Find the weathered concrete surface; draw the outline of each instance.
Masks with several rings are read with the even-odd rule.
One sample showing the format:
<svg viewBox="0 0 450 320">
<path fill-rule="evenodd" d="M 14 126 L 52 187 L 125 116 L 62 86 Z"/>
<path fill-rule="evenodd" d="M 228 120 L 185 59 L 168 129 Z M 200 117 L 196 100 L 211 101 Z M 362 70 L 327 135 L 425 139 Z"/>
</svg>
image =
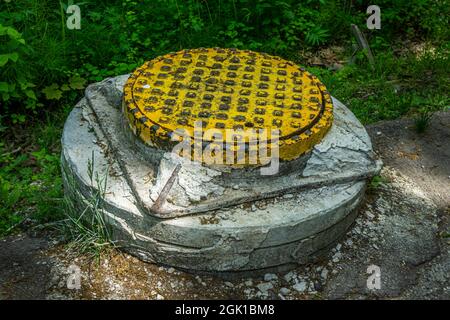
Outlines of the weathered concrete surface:
<svg viewBox="0 0 450 320">
<path fill-rule="evenodd" d="M 185 160 L 170 153 L 161 154 L 157 151 L 152 162 L 141 155 L 141 149 L 132 148 L 123 129 L 119 105 L 110 105 L 110 101 L 117 102 L 116 96 L 109 98 L 111 91 L 116 91 L 127 77 L 121 76 L 88 87 L 85 98 L 76 107 L 67 119 L 62 140 L 62 159 L 66 189 L 71 188 L 71 194 L 77 203 L 88 202 L 92 190 L 98 188 L 89 173 L 94 171 L 94 176 L 107 177 L 109 167 L 116 173 L 108 180 L 105 195 L 105 211 L 115 231 L 114 236 L 124 249 L 148 261 L 199 271 L 247 271 L 309 262 L 317 258 L 316 252 L 322 252 L 344 233 L 355 218 L 354 211 L 363 198 L 366 178 L 378 172 L 380 167 L 373 154 L 370 139 L 363 127 L 349 110 L 335 99 L 334 126 L 320 144 L 315 146 L 305 165 L 296 169 L 293 165 L 284 175 L 269 177 L 248 175 L 237 184 L 225 177 L 226 173 Z M 153 212 L 154 204 L 178 164 L 182 166 L 163 206 L 164 220 Z"/>
<path fill-rule="evenodd" d="M 407 119 L 379 123 L 368 128 L 375 148 L 387 166 L 382 175 L 384 181 L 379 187 L 369 191 L 369 195 L 358 216 L 355 225 L 324 260 L 286 272 L 267 274 L 263 277 L 227 281 L 212 277 L 198 276 L 144 262 L 119 252 L 105 256 L 98 263 L 85 257 L 68 258 L 64 247 L 42 246 L 45 238 L 20 235 L 6 238 L 0 244 L 0 286 L 1 298 L 11 299 L 25 297 L 35 298 L 140 299 L 246 299 L 250 298 L 273 299 L 323 299 L 332 298 L 349 299 L 353 298 L 370 299 L 450 299 L 450 267 L 449 240 L 442 235 L 450 230 L 448 219 L 450 212 L 445 209 L 450 204 L 447 200 L 440 203 L 441 195 L 450 193 L 450 184 L 446 184 L 450 171 L 450 145 L 446 142 L 450 134 L 450 112 L 435 115 L 432 121 L 433 130 L 429 130 L 423 135 L 417 135 L 412 128 L 413 121 Z M 66 268 L 73 263 L 79 265 L 83 272 L 82 287 L 79 291 L 66 289 Z M 382 291 L 366 291 L 367 266 L 373 263 L 380 265 Z M 404 152 L 404 146 L 424 146 L 417 157 L 400 156 L 395 150 Z M 434 176 L 440 183 L 433 185 L 430 176 Z M 387 146 L 386 138 L 383 134 L 393 138 Z"/>
<path fill-rule="evenodd" d="M 332 129 L 313 150 L 307 161 L 306 168 L 289 164 L 281 163 L 281 174 L 273 176 L 261 176 L 258 169 L 251 172 L 244 170 L 235 170 L 233 176 L 224 171 L 190 163 L 170 153 L 163 154 L 158 150 L 152 149 L 155 157 L 149 157 L 150 151 L 143 152 L 142 147 L 132 148 L 137 145 L 130 137 L 128 128 L 124 128 L 120 106 L 108 104 L 112 99 L 104 94 L 119 90 L 126 79 L 126 76 L 118 76 L 87 87 L 85 98 L 81 103 L 84 107 L 83 115 L 101 141 L 108 146 L 109 156 L 118 164 L 134 195 L 139 208 L 148 214 L 163 218 L 168 218 L 216 209 L 227 206 L 279 195 L 297 190 L 326 184 L 331 185 L 335 184 L 335 180 L 351 182 L 364 179 L 377 173 L 382 165 L 373 155 L 370 140 L 364 128 L 349 110 L 334 98 L 334 120 Z M 155 201 L 175 168 L 181 162 L 182 166 L 176 182 L 168 192 L 166 201 L 156 208 Z M 240 174 L 242 179 L 236 179 Z"/>
<path fill-rule="evenodd" d="M 336 224 L 354 208 L 361 199 L 364 188 L 364 181 L 353 185 L 344 184 L 333 188 L 324 187 L 314 191 L 305 192 L 299 195 L 289 194 L 277 199 L 256 202 L 250 207 L 241 206 L 227 210 L 221 210 L 192 217 L 159 220 L 139 213 L 135 206 L 131 211 L 126 208 L 133 207 L 132 194 L 126 193 L 126 182 L 111 183 L 122 177 L 114 176 L 109 181 L 105 199 L 108 204 L 106 208 L 117 229 L 126 240 L 147 248 L 148 252 L 138 251 L 144 259 L 174 265 L 188 269 L 193 268 L 200 270 L 222 270 L 248 268 L 256 268 L 259 260 L 266 268 L 294 262 L 301 256 L 292 256 L 290 252 L 298 251 L 298 243 L 312 236 L 309 246 L 303 242 L 304 256 L 326 246 L 344 232 L 352 220 L 340 226 Z M 77 154 L 76 161 L 64 161 L 68 172 L 74 168 L 81 171 L 81 180 L 90 182 L 87 171 L 88 163 L 92 153 L 87 149 L 85 141 L 95 139 L 89 130 L 81 130 L 77 123 L 75 134 L 65 137 L 72 147 L 68 152 Z M 99 148 L 96 144 L 92 144 L 92 148 L 97 149 L 94 157 L 96 170 L 106 170 L 107 160 L 103 159 Z M 313 239 L 315 234 L 335 225 L 335 230 L 329 230 L 330 238 L 321 236 L 319 241 Z M 86 185 L 82 184 L 80 190 L 87 189 Z M 80 147 L 76 147 L 73 141 L 77 141 Z M 297 210 L 300 203 L 303 211 Z M 278 254 L 271 253 L 275 248 Z M 262 248 L 253 253 L 256 248 Z"/>
</svg>

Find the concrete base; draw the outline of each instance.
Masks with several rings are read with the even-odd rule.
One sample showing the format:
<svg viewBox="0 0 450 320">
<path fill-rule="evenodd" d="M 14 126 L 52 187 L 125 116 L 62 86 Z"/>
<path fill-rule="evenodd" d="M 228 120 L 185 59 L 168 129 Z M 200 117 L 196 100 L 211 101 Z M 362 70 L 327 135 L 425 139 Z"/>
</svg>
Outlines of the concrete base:
<svg viewBox="0 0 450 320">
<path fill-rule="evenodd" d="M 356 217 L 355 209 L 363 198 L 367 178 L 379 172 L 382 164 L 374 158 L 369 137 L 363 127 L 349 110 L 335 99 L 334 125 L 322 142 L 315 146 L 306 163 L 296 170 L 291 168 L 289 174 L 242 182 L 236 187 L 219 172 L 209 168 L 197 167 L 182 161 L 182 167 L 165 205 L 165 215 L 154 214 L 150 209 L 155 197 L 163 186 L 174 165 L 180 162 L 168 154 L 154 155 L 160 161 L 157 167 L 140 155 L 139 149 L 132 146 L 122 128 L 120 108 L 120 89 L 127 76 L 120 76 L 89 87 L 84 98 L 78 103 L 67 119 L 62 139 L 62 165 L 66 191 L 81 207 L 88 205 L 93 193 L 98 187 L 89 173 L 107 178 L 102 208 L 113 230 L 113 238 L 127 251 L 145 260 L 189 270 L 204 272 L 242 272 L 307 263 L 316 258 L 345 233 Z M 109 113 L 107 120 L 101 115 Z"/>
</svg>

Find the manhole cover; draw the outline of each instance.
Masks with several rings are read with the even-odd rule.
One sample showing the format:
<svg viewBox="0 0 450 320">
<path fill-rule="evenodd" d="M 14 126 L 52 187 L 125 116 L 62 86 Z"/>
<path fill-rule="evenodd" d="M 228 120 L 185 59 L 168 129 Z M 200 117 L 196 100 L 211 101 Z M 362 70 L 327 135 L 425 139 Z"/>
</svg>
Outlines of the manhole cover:
<svg viewBox="0 0 450 320">
<path fill-rule="evenodd" d="M 123 75 L 87 86 L 84 96 L 70 114 L 64 126 L 61 160 L 65 191 L 82 218 L 91 219 L 89 214 L 100 208 L 113 240 L 119 247 L 144 260 L 198 272 L 228 272 L 232 275 L 253 275 L 257 272 L 272 272 L 311 262 L 328 253 L 326 249 L 345 234 L 354 221 L 369 178 L 380 173 L 381 162 L 376 159 L 366 130 L 348 108 L 328 94 L 318 79 L 293 63 L 280 58 L 258 53 L 228 49 L 195 49 L 166 55 L 146 63 L 131 75 Z M 279 140 L 279 157 L 288 161 L 271 163 L 268 167 L 262 163 L 213 165 L 202 159 L 201 163 L 186 161 L 170 152 L 177 141 L 171 141 L 179 129 L 186 131 L 188 144 L 197 146 L 197 122 L 201 122 L 201 133 L 207 136 L 209 129 L 225 136 L 224 146 L 229 147 L 228 129 L 244 136 L 249 131 L 261 129 L 282 131 Z M 124 89 L 125 93 L 121 111 L 117 99 Z M 300 156 L 314 147 L 314 152 Z M 98 204 L 99 193 L 103 197 Z M 92 179 L 93 172 L 98 179 Z"/>
<path fill-rule="evenodd" d="M 331 98 L 323 84 L 313 75 L 291 62 L 275 56 L 245 50 L 212 48 L 188 50 L 168 54 L 147 62 L 131 75 L 124 88 L 124 110 L 134 133 L 147 145 L 164 149 L 168 149 L 174 145 L 169 143 L 174 133 L 181 129 L 193 140 L 195 125 L 200 125 L 203 131 L 215 132 L 214 138 L 221 137 L 226 141 L 230 136 L 224 131 L 231 129 L 238 133 L 245 132 L 249 142 L 257 131 L 263 129 L 268 131 L 279 129 L 279 157 L 283 160 L 293 160 L 308 151 L 321 140 L 332 124 L 333 107 Z M 207 142 L 211 135 L 204 137 Z"/>
</svg>

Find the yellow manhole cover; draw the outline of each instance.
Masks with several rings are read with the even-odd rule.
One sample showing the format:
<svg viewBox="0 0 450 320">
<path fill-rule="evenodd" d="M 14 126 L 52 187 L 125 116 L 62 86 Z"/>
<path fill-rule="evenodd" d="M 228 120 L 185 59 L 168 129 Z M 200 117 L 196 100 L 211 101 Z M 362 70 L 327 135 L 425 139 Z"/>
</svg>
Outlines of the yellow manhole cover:
<svg viewBox="0 0 450 320">
<path fill-rule="evenodd" d="M 166 149 L 173 147 L 171 140 L 173 133 L 182 130 L 194 141 L 194 126 L 200 124 L 204 134 L 212 131 L 222 136 L 225 142 L 230 137 L 226 131 L 231 129 L 237 132 L 257 132 L 262 129 L 268 130 L 279 129 L 279 156 L 281 160 L 293 160 L 308 151 L 323 138 L 331 126 L 333 113 L 332 100 L 324 85 L 313 75 L 291 62 L 275 56 L 245 50 L 213 48 L 186 50 L 168 54 L 147 62 L 132 73 L 124 88 L 124 110 L 132 130 L 146 145 Z M 210 133 L 203 142 L 211 140 Z M 255 137 L 249 133 L 248 141 Z"/>
</svg>

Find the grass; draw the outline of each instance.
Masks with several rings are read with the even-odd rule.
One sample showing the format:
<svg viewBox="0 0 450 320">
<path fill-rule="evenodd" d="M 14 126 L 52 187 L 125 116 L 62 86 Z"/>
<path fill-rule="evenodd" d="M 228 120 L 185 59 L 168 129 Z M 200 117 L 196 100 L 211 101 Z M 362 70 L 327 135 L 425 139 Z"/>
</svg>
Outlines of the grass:
<svg viewBox="0 0 450 320">
<path fill-rule="evenodd" d="M 362 123 L 367 124 L 382 120 L 391 120 L 407 115 L 411 116 L 426 108 L 431 112 L 448 108 L 450 101 L 447 90 L 450 86 L 450 79 L 448 73 L 449 68 L 448 47 L 442 46 L 433 53 L 425 53 L 422 57 L 410 52 L 398 57 L 388 50 L 381 52 L 375 56 L 376 61 L 375 70 L 371 69 L 366 60 L 361 58 L 354 64 L 348 64 L 336 72 L 320 68 L 309 68 L 312 72 L 319 76 L 333 95 L 349 106 Z"/>
<path fill-rule="evenodd" d="M 430 124 L 433 114 L 430 110 L 426 109 L 424 110 L 420 110 L 418 115 L 415 118 L 415 128 L 417 132 L 418 133 L 423 133 L 426 131 Z"/>
<path fill-rule="evenodd" d="M 98 258 L 102 253 L 114 246 L 112 239 L 112 229 L 106 222 L 107 217 L 102 209 L 107 183 L 108 173 L 101 177 L 94 171 L 95 165 L 95 158 L 93 153 L 91 159 L 88 164 L 88 171 L 90 180 L 92 185 L 96 186 L 95 191 L 82 203 L 78 202 L 79 196 L 73 176 L 67 172 L 63 165 L 66 191 L 68 195 L 65 199 L 64 213 L 65 219 L 59 223 L 61 233 L 66 236 L 68 243 L 68 251 L 72 253 L 81 254 L 86 254 L 89 256 Z"/>
<path fill-rule="evenodd" d="M 378 189 L 385 184 L 389 182 L 387 179 L 379 175 L 375 175 L 377 176 L 372 177 L 368 185 L 368 191 L 370 192 L 374 192 Z"/>
<path fill-rule="evenodd" d="M 4 236 L 36 226 L 42 226 L 57 230 L 69 243 L 68 248 L 71 252 L 84 253 L 93 256 L 99 256 L 103 251 L 111 246 L 111 231 L 105 222 L 105 217 L 101 208 L 107 181 L 106 177 L 101 177 L 93 170 L 95 162 L 93 155 L 88 167 L 91 183 L 97 187 L 97 191 L 88 198 L 83 205 L 75 203 L 71 197 L 64 196 L 63 189 L 63 181 L 61 175 L 60 154 L 61 150 L 60 141 L 64 121 L 67 115 L 66 110 L 62 112 L 48 115 L 45 121 L 38 121 L 25 130 L 19 124 L 15 130 L 22 133 L 19 139 L 2 142 L 0 152 L 0 201 L 2 205 L 0 209 L 0 236 Z M 69 194 L 73 194 L 75 182 L 67 175 L 66 186 Z M 9 133 L 3 136 L 10 137 Z"/>
</svg>

